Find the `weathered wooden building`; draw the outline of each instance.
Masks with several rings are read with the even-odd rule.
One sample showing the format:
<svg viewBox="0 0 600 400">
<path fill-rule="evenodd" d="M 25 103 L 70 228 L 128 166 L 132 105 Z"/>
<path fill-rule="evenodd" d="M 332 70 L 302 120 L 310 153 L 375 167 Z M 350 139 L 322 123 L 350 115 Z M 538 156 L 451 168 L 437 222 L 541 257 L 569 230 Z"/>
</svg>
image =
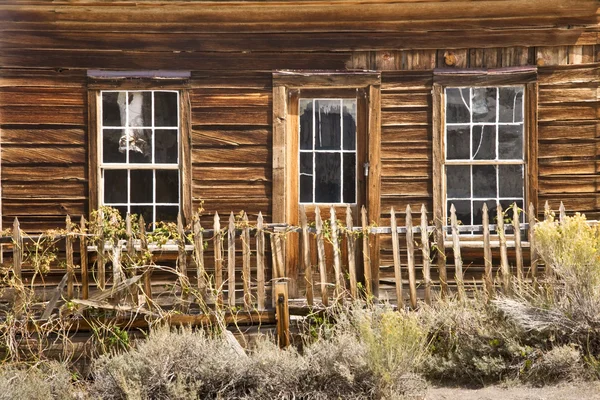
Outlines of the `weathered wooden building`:
<svg viewBox="0 0 600 400">
<path fill-rule="evenodd" d="M 0 55 L 1 203 L 2 223 L 7 228 L 17 216 L 25 230 L 35 231 L 64 226 L 65 215 L 82 216 L 103 204 L 144 215 L 147 221 L 172 218 L 180 210 L 186 219 L 202 204 L 207 214 L 244 210 L 252 217 L 262 212 L 268 221 L 297 224 L 299 205 L 331 204 L 367 208 L 369 223 L 389 226 L 390 208 L 419 210 L 424 203 L 432 220 L 446 220 L 451 202 L 465 225 L 481 223 L 481 205 L 534 204 L 539 211 L 547 200 L 555 208 L 561 200 L 569 211 L 581 211 L 592 218 L 600 217 L 599 165 L 600 109 L 600 2 L 596 0 L 483 0 L 253 1 L 5 0 L 0 5 Z M 382 241 L 383 251 L 373 255 L 383 280 L 390 276 L 391 244 Z M 298 252 L 288 251 L 290 263 Z"/>
</svg>

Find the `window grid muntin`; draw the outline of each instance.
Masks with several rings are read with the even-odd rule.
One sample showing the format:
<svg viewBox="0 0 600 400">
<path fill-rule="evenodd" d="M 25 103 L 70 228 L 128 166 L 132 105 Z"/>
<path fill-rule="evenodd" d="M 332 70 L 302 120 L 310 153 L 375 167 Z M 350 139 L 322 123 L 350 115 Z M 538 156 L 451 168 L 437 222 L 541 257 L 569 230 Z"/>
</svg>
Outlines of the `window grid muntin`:
<svg viewBox="0 0 600 400">
<path fill-rule="evenodd" d="M 478 201 L 484 202 L 489 201 L 495 201 L 497 205 L 504 201 L 520 202 L 525 206 L 525 178 L 526 174 L 525 147 L 525 85 L 510 85 L 506 86 L 464 87 L 444 87 L 444 108 L 445 112 L 444 129 L 444 161 L 443 172 L 444 182 L 447 182 L 447 166 L 461 165 L 470 167 L 470 185 L 469 189 L 470 197 L 447 197 L 448 190 L 446 184 L 444 194 L 446 198 L 444 212 L 448 214 L 446 218 L 450 217 L 449 212 L 452 202 L 461 201 L 469 201 L 470 207 L 470 221 L 460 221 L 464 224 L 473 225 L 475 213 L 474 203 Z M 473 122 L 473 89 L 488 89 L 493 87 L 496 92 L 496 111 L 495 122 Z M 522 126 L 521 135 L 521 159 L 499 159 L 499 126 Z M 473 130 L 474 126 L 495 126 L 495 158 L 490 160 L 484 159 L 475 160 L 473 152 Z M 448 98 L 447 93 L 448 89 L 458 89 L 461 94 L 463 89 L 469 89 L 469 122 L 447 123 Z M 473 172 L 473 166 L 488 165 L 495 167 L 496 179 L 496 197 L 474 197 Z M 500 190 L 499 167 L 505 165 L 521 165 L 521 179 L 523 183 L 521 191 L 523 197 L 500 197 Z M 469 159 L 456 159 L 448 160 L 448 128 L 453 126 L 469 126 Z M 513 122 L 500 122 L 500 88 L 521 88 L 521 122 L 515 122 L 516 104 L 519 94 L 515 94 L 513 105 Z M 482 142 L 484 130 L 482 127 L 481 140 Z M 494 214 L 494 210 L 490 210 L 490 215 Z M 524 221 L 524 212 L 520 217 Z"/>
<path fill-rule="evenodd" d="M 98 143 L 98 154 L 100 170 L 100 182 L 101 196 L 99 196 L 102 205 L 114 207 L 126 207 L 129 214 L 132 208 L 137 206 L 144 207 L 152 207 L 152 221 L 145 221 L 155 226 L 158 207 L 176 207 L 180 213 L 181 193 L 181 174 L 179 170 L 180 156 L 180 129 L 181 125 L 180 114 L 180 92 L 173 90 L 102 90 L 100 94 L 100 133 L 101 137 Z M 150 129 L 152 141 L 151 156 L 151 163 L 129 163 L 129 140 L 126 140 L 125 163 L 104 163 L 104 130 L 109 129 L 118 129 L 126 131 L 130 127 L 129 107 L 125 107 L 125 126 L 118 126 L 104 125 L 104 93 L 124 93 L 127 100 L 130 92 L 141 93 L 151 93 L 151 125 L 135 126 L 134 128 L 139 130 Z M 104 175 L 104 170 L 127 170 L 127 203 L 118 202 L 110 203 L 105 202 Z M 155 93 L 176 93 L 176 102 L 177 126 L 155 126 Z M 131 170 L 152 170 L 152 203 L 131 202 Z M 177 157 L 175 163 L 156 163 L 155 130 L 172 130 L 176 132 L 176 143 Z M 176 203 L 157 203 L 156 198 L 157 193 L 156 176 L 156 171 L 177 170 L 178 189 Z"/>
<path fill-rule="evenodd" d="M 357 116 L 355 118 L 356 129 L 355 130 L 355 150 L 344 150 L 344 126 L 343 122 L 344 116 L 344 100 L 356 100 L 353 98 L 299 98 L 298 107 L 300 110 L 300 104 L 302 100 L 310 100 L 312 104 L 312 149 L 301 149 L 301 127 L 300 118 L 298 118 L 298 146 L 299 154 L 312 154 L 312 202 L 306 202 L 299 200 L 299 204 L 313 204 L 317 205 L 326 204 L 346 204 L 355 205 L 357 201 L 357 175 L 358 171 L 357 166 L 358 161 L 357 156 L 358 136 L 358 125 L 356 120 Z M 340 154 L 340 202 L 336 203 L 315 202 L 316 194 L 316 159 L 315 155 L 319 153 Z M 320 150 L 316 149 L 316 101 L 340 101 L 340 150 Z M 355 171 L 355 177 L 354 182 L 355 188 L 354 201 L 350 203 L 343 202 L 344 198 L 344 178 L 343 174 L 344 170 L 344 154 L 355 154 L 355 159 L 354 163 Z M 301 172 L 301 160 L 298 156 L 298 177 L 306 175 Z M 299 194 L 301 184 L 300 179 L 298 179 L 298 188 Z"/>
</svg>

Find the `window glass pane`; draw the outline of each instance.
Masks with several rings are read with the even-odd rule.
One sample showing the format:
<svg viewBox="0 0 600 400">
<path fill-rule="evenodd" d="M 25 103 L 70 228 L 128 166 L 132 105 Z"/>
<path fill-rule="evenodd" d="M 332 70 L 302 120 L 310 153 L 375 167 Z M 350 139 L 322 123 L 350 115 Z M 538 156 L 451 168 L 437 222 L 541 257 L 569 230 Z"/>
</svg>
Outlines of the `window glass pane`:
<svg viewBox="0 0 600 400">
<path fill-rule="evenodd" d="M 512 123 L 523 122 L 523 87 L 503 87 L 499 89 L 499 122 Z"/>
<path fill-rule="evenodd" d="M 512 197 L 523 198 L 523 189 L 524 185 L 523 178 L 523 165 L 499 165 L 499 197 Z"/>
<path fill-rule="evenodd" d="M 127 107 L 129 126 L 135 127 L 148 126 L 152 126 L 152 121 L 151 117 L 152 113 L 152 102 L 151 98 L 152 94 L 151 92 L 128 92 L 127 94 L 128 100 Z M 121 108 L 121 117 L 124 118 L 125 111 L 125 92 L 120 92 L 118 101 Z"/>
<path fill-rule="evenodd" d="M 300 153 L 300 202 L 305 202 L 309 203 L 313 202 L 313 153 Z"/>
<path fill-rule="evenodd" d="M 130 209 L 131 209 L 131 214 L 135 214 L 139 216 L 143 216 L 144 220 L 147 224 L 147 228 L 152 229 L 153 229 L 152 225 L 151 225 L 154 220 L 153 215 L 153 207 L 151 206 L 146 206 L 132 205 Z"/>
<path fill-rule="evenodd" d="M 337 150 L 341 149 L 341 131 L 340 100 L 315 100 L 316 113 L 315 118 L 316 118 L 315 149 L 322 150 Z"/>
<path fill-rule="evenodd" d="M 127 170 L 104 170 L 104 204 L 119 203 L 127 203 Z"/>
<path fill-rule="evenodd" d="M 473 118 L 473 122 L 496 122 L 496 88 L 473 88 L 472 106 Z"/>
<path fill-rule="evenodd" d="M 512 224 L 513 220 L 513 214 L 512 207 L 515 202 L 519 210 L 524 210 L 523 209 L 523 200 L 500 200 L 500 204 L 503 208 L 505 224 Z M 521 223 L 524 222 L 524 213 L 521 211 L 519 213 Z"/>
<path fill-rule="evenodd" d="M 493 224 L 497 213 L 496 210 L 496 200 L 488 200 L 484 201 L 474 200 L 473 203 L 473 225 L 482 225 L 482 218 L 483 214 L 482 209 L 484 204 L 487 204 L 488 210 L 488 220 L 490 224 Z"/>
<path fill-rule="evenodd" d="M 469 146 L 470 130 L 469 126 L 447 126 L 447 139 L 446 144 L 447 158 L 448 160 L 469 159 Z"/>
<path fill-rule="evenodd" d="M 157 129 L 155 132 L 155 163 L 167 163 L 176 164 L 178 161 L 178 141 L 177 143 L 178 134 L 178 130 L 163 130 Z"/>
<path fill-rule="evenodd" d="M 174 92 L 154 92 L 154 125 L 158 127 L 178 127 L 178 108 L 177 104 L 178 100 L 178 93 Z"/>
<path fill-rule="evenodd" d="M 103 126 L 109 126 L 118 127 L 125 126 L 121 119 L 121 112 L 120 107 L 118 103 L 119 92 L 102 92 L 102 122 Z"/>
<path fill-rule="evenodd" d="M 473 181 L 473 197 L 478 198 L 495 198 L 497 194 L 496 191 L 496 166 L 490 165 L 472 165 Z"/>
<path fill-rule="evenodd" d="M 129 141 L 128 145 L 129 147 L 129 163 L 152 163 L 152 129 L 126 129 L 126 136 L 122 136 L 120 142 L 121 146 L 121 150 L 125 151 L 126 145 L 126 141 Z"/>
<path fill-rule="evenodd" d="M 446 123 L 470 123 L 469 98 L 470 96 L 468 87 L 464 89 L 454 88 L 446 88 Z"/>
<path fill-rule="evenodd" d="M 343 102 L 343 150 L 356 150 L 356 117 L 357 113 L 356 108 L 357 107 L 355 99 L 344 99 Z"/>
<path fill-rule="evenodd" d="M 177 204 L 179 201 L 179 170 L 155 170 L 156 178 L 156 203 L 173 203 Z"/>
<path fill-rule="evenodd" d="M 130 185 L 131 183 L 130 195 L 132 203 L 153 203 L 153 170 L 130 170 Z"/>
<path fill-rule="evenodd" d="M 481 125 L 473 126 L 472 144 L 473 159 L 478 160 L 492 160 L 496 158 L 496 127 L 487 125 L 485 126 Z"/>
<path fill-rule="evenodd" d="M 448 223 L 450 223 L 451 213 L 451 206 L 454 205 L 457 219 L 457 223 L 464 225 L 471 225 L 471 200 L 449 200 L 447 203 L 447 209 Z"/>
<path fill-rule="evenodd" d="M 523 124 L 519 125 L 501 125 L 498 127 L 499 133 L 499 159 L 514 159 L 523 160 Z"/>
<path fill-rule="evenodd" d="M 126 159 L 125 152 L 121 150 L 119 145 L 120 139 L 123 135 L 123 131 L 118 129 L 103 129 L 103 136 L 102 149 L 103 155 L 102 155 L 104 163 L 125 163 Z"/>
<path fill-rule="evenodd" d="M 177 206 L 156 206 L 156 221 L 169 222 L 176 222 L 179 209 Z"/>
<path fill-rule="evenodd" d="M 339 203 L 341 195 L 341 173 L 340 175 L 341 160 L 340 153 L 315 153 L 315 201 L 319 203 Z"/>
<path fill-rule="evenodd" d="M 117 209 L 117 210 L 122 217 L 123 218 L 125 219 L 127 215 L 127 206 L 113 206 L 113 208 Z"/>
<path fill-rule="evenodd" d="M 356 203 L 356 155 L 353 153 L 344 153 L 343 156 L 344 167 L 343 174 L 343 203 Z"/>
<path fill-rule="evenodd" d="M 299 106 L 299 119 L 300 127 L 299 125 L 300 133 L 299 131 L 300 143 L 300 149 L 305 150 L 312 150 L 313 132 L 313 103 L 312 99 L 300 99 Z"/>
<path fill-rule="evenodd" d="M 446 166 L 446 174 L 447 196 L 449 198 L 471 198 L 470 177 L 470 166 Z"/>
</svg>

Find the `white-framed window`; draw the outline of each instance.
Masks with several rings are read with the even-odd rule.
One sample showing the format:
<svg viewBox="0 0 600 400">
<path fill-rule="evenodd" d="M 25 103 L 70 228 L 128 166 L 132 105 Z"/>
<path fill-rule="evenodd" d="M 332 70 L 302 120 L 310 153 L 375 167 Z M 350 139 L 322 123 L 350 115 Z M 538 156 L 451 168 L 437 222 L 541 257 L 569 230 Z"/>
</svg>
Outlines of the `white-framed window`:
<svg viewBox="0 0 600 400">
<path fill-rule="evenodd" d="M 467 225 L 478 225 L 482 223 L 482 206 L 487 203 L 492 223 L 496 217 L 496 207 L 499 203 L 504 210 L 515 202 L 520 209 L 524 208 L 525 203 L 527 164 L 526 166 L 525 109 L 525 85 L 512 85 L 508 86 L 464 87 L 444 87 L 444 135 L 443 176 L 445 184 L 445 200 L 446 216 L 450 215 L 451 204 L 455 206 L 458 220 Z"/>
<path fill-rule="evenodd" d="M 299 202 L 305 204 L 355 204 L 357 200 L 357 181 L 356 177 L 357 165 L 357 98 L 300 98 L 299 100 L 299 158 L 299 180 Z"/>
<path fill-rule="evenodd" d="M 180 92 L 175 90 L 100 90 L 99 115 L 98 164 L 100 172 L 99 193 L 99 203 L 119 209 L 123 216 L 127 213 L 142 215 L 147 223 L 154 223 L 158 221 L 175 221 L 181 205 L 180 143 L 181 139 L 180 102 Z"/>
</svg>

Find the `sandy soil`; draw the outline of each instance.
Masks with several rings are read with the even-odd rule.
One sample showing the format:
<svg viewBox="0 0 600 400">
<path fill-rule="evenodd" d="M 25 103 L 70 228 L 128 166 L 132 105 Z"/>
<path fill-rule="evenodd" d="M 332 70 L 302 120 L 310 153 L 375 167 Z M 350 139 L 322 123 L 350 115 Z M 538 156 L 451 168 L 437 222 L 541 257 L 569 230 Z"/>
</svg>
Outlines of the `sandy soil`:
<svg viewBox="0 0 600 400">
<path fill-rule="evenodd" d="M 465 400 L 572 400 L 600 400 L 600 382 L 588 383 L 566 384 L 541 388 L 519 387 L 507 387 L 493 386 L 480 389 L 449 388 L 445 387 L 430 387 L 427 392 L 426 400 L 448 400 L 452 399 Z"/>
</svg>

